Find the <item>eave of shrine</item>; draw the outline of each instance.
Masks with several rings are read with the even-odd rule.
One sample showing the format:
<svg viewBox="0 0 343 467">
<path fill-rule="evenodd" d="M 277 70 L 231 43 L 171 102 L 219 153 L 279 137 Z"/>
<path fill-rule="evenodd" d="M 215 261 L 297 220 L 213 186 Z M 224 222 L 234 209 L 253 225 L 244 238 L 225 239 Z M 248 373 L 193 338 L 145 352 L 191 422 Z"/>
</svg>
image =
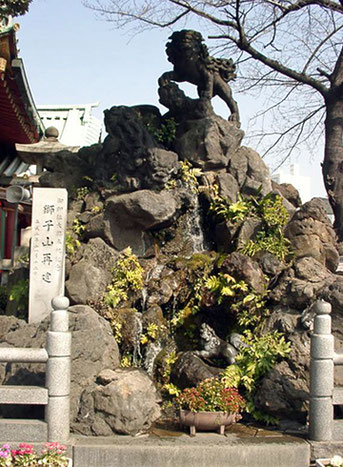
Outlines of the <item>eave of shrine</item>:
<svg viewBox="0 0 343 467">
<path fill-rule="evenodd" d="M 43 127 L 32 97 L 22 60 L 17 57 L 16 38 L 15 33 L 17 29 L 16 24 L 13 27 L 0 31 L 0 143 L 11 144 L 19 143 L 26 144 L 38 142 L 43 132 Z"/>
</svg>

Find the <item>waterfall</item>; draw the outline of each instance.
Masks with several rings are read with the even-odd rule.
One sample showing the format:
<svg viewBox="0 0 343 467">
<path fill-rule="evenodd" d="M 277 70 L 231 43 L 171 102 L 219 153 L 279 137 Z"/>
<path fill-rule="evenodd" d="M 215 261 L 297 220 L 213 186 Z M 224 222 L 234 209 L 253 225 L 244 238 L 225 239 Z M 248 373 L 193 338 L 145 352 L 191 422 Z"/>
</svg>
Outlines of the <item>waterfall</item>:
<svg viewBox="0 0 343 467">
<path fill-rule="evenodd" d="M 162 349 L 162 344 L 158 341 L 156 342 L 150 342 L 147 347 L 145 355 L 144 363 L 144 367 L 148 375 L 151 377 L 153 376 L 153 370 L 155 359 Z"/>
<path fill-rule="evenodd" d="M 140 343 L 141 336 L 143 329 L 142 321 L 142 317 L 141 313 L 135 312 L 133 315 L 134 319 L 133 320 L 133 328 L 132 332 L 133 336 L 133 362 L 134 366 L 139 366 L 138 356 L 142 360 L 142 356 L 140 347 L 141 341 Z"/>
<path fill-rule="evenodd" d="M 205 243 L 203 231 L 201 223 L 202 214 L 202 210 L 199 201 L 198 196 L 194 196 L 194 203 L 193 207 L 189 209 L 188 216 L 188 227 L 187 238 L 190 242 L 192 250 L 192 254 L 195 253 L 201 252 L 205 250 Z"/>
</svg>

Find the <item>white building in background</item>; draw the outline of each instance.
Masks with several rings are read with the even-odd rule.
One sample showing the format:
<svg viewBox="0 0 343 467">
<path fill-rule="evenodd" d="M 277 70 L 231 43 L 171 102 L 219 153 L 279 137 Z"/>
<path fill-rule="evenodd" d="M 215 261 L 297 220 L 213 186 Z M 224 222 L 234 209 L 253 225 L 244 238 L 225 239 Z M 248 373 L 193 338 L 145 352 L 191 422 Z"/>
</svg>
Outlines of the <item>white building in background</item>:
<svg viewBox="0 0 343 467">
<path fill-rule="evenodd" d="M 52 126 L 56 127 L 59 132 L 58 141 L 67 146 L 87 146 L 98 143 L 101 139 L 102 123 L 100 120 L 92 115 L 92 109 L 98 106 L 99 102 L 94 104 L 72 105 L 38 105 L 37 109 L 45 128 Z"/>
<path fill-rule="evenodd" d="M 276 173 L 271 175 L 272 180 L 279 184 L 284 183 L 288 183 L 293 185 L 299 192 L 302 203 L 304 203 L 308 201 L 312 198 L 311 193 L 311 179 L 309 176 L 301 175 L 298 164 L 292 164 L 289 168 L 281 169 Z"/>
</svg>

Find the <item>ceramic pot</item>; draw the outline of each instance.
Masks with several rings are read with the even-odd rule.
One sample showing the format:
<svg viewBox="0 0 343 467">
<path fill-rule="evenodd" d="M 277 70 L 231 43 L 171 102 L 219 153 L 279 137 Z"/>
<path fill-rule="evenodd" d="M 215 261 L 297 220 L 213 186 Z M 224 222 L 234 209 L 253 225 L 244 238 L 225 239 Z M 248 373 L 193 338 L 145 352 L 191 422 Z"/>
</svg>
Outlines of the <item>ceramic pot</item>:
<svg viewBox="0 0 343 467">
<path fill-rule="evenodd" d="M 233 424 L 241 419 L 241 414 L 230 414 L 223 412 L 193 412 L 186 410 L 180 409 L 180 417 L 179 419 L 181 424 L 190 427 L 190 435 L 195 436 L 197 430 L 202 431 L 217 431 L 221 434 L 224 434 L 225 427 Z"/>
<path fill-rule="evenodd" d="M 316 459 L 316 467 L 325 467 L 329 465 L 330 463 L 330 459 L 328 458 L 326 459 Z"/>
</svg>

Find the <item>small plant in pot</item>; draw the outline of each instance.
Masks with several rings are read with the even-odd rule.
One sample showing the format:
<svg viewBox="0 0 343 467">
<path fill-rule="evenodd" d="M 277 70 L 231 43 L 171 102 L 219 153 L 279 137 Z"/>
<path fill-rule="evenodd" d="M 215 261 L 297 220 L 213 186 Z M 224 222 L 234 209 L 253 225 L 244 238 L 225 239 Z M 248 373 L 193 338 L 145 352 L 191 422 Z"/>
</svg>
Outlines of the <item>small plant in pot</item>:
<svg viewBox="0 0 343 467">
<path fill-rule="evenodd" d="M 180 424 L 190 427 L 190 435 L 194 436 L 197 430 L 209 431 L 214 430 L 218 430 L 220 434 L 224 434 L 225 427 L 234 423 L 241 419 L 240 413 L 245 407 L 246 403 L 236 388 L 227 387 L 224 381 L 217 378 L 210 378 L 204 380 L 195 387 L 184 389 L 180 395 L 176 398 L 176 402 L 180 409 Z"/>
</svg>

